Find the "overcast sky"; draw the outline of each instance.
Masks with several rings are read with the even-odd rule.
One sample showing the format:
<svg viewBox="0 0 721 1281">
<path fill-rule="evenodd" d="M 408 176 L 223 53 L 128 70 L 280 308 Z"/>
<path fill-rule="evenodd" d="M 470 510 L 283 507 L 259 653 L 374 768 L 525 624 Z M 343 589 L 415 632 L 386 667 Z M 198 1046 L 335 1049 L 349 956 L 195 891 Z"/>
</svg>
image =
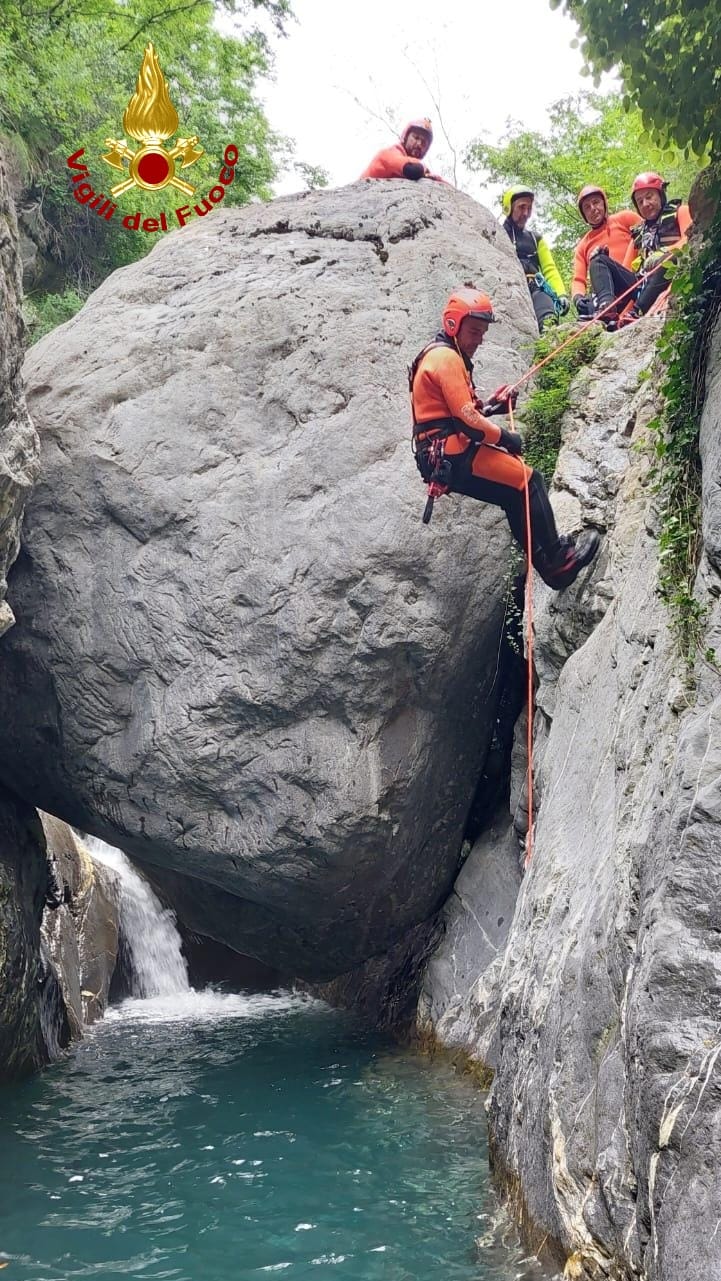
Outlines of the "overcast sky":
<svg viewBox="0 0 721 1281">
<path fill-rule="evenodd" d="M 269 122 L 280 132 L 295 139 L 297 159 L 326 168 L 333 186 L 355 180 L 375 152 L 395 139 L 386 118 L 399 127 L 410 118 L 427 115 L 433 119 L 436 137 L 426 163 L 451 177 L 451 160 L 433 101 L 439 103 L 449 136 L 458 151 L 483 131 L 496 142 L 510 115 L 532 128 L 545 128 L 547 106 L 558 98 L 591 86 L 581 75 L 581 56 L 570 44 L 576 33 L 575 24 L 550 8 L 547 0 L 478 1 L 444 4 L 436 0 L 294 0 L 296 21 L 289 23 L 287 38 L 273 41 L 276 52 L 276 80 L 263 91 Z M 479 178 L 461 167 L 458 186 L 486 200 L 499 189 L 482 188 Z M 295 174 L 284 174 L 276 186 L 276 195 L 299 189 L 304 185 Z"/>
</svg>

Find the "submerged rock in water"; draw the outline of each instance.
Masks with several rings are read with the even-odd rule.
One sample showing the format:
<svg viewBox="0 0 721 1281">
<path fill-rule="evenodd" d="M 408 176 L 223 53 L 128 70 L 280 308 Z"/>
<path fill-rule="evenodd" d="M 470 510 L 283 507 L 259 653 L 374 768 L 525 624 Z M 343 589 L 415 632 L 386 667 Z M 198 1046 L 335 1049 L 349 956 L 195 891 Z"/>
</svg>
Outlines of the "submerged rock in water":
<svg viewBox="0 0 721 1281">
<path fill-rule="evenodd" d="M 410 454 L 406 364 L 437 329 L 440 308 L 451 286 L 474 278 L 493 296 L 499 318 L 477 356 L 477 383 L 487 389 L 522 372 L 535 327 L 525 282 L 509 242 L 485 209 L 439 184 L 368 183 L 215 214 L 160 243 L 148 258 L 111 276 L 76 317 L 31 351 L 25 368 L 43 442 L 43 478 L 29 506 L 24 554 L 12 579 L 12 598 L 24 622 L 7 644 L 0 714 L 16 713 L 0 748 L 1 773 L 29 799 L 145 861 L 189 926 L 289 972 L 317 978 L 343 972 L 389 946 L 441 904 L 455 872 L 464 822 L 494 721 L 493 686 L 510 537 L 501 511 L 462 499 L 441 500 L 429 529 L 420 524 L 425 495 Z"/>
<path fill-rule="evenodd" d="M 52 905 L 45 911 L 42 928 L 48 955 L 58 978 L 71 1029 L 74 1036 L 80 1035 L 84 1026 L 93 1022 L 104 1013 L 118 952 L 119 916 L 119 894 L 117 882 L 111 871 L 93 860 L 83 844 L 65 823 L 47 814 L 41 814 L 50 867 Z"/>
</svg>

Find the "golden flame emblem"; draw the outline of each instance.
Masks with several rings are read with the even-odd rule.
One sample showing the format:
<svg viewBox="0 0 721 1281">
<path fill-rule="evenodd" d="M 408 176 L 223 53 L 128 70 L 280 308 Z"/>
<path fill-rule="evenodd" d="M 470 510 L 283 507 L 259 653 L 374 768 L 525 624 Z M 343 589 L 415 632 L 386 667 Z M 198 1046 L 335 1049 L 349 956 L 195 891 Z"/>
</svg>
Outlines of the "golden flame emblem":
<svg viewBox="0 0 721 1281">
<path fill-rule="evenodd" d="M 162 144 L 178 130 L 179 119 L 170 97 L 167 82 L 164 77 L 153 44 L 149 43 L 146 48 L 134 92 L 123 115 L 123 128 L 127 134 L 142 145 L 135 153 L 127 145 L 125 139 L 106 139 L 105 144 L 111 150 L 101 158 L 112 167 L 128 172 L 129 176 L 111 188 L 112 197 L 117 197 L 134 186 L 156 191 L 170 185 L 191 196 L 196 187 L 176 176 L 176 167 L 186 168 L 202 156 L 204 149 L 198 146 L 198 137 L 179 138 L 172 150 L 167 150 Z M 129 169 L 125 170 L 124 160 L 129 161 Z"/>
</svg>

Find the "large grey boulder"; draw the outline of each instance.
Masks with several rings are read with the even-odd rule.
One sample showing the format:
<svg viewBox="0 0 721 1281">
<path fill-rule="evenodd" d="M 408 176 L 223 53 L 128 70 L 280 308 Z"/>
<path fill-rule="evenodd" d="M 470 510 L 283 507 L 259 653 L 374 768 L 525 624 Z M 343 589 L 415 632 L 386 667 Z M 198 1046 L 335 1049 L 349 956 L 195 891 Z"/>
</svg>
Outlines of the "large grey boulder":
<svg viewBox="0 0 721 1281">
<path fill-rule="evenodd" d="M 522 372 L 533 340 L 534 322 L 523 275 L 506 236 L 484 209 L 440 184 L 367 183 L 212 215 L 161 241 L 146 260 L 116 273 L 92 296 L 80 314 L 31 351 L 25 368 L 43 447 L 43 479 L 29 506 L 25 553 L 13 576 L 12 599 L 22 623 L 7 643 L 0 715 L 16 712 L 0 746 L 1 775 L 31 801 L 145 861 L 188 906 L 189 925 L 288 972 L 328 978 L 387 948 L 439 906 L 453 880 L 465 818 L 493 724 L 493 685 L 509 540 L 503 514 L 467 500 L 442 500 L 430 529 L 419 522 L 425 496 L 410 455 L 405 365 L 437 327 L 440 306 L 451 287 L 471 278 L 491 292 L 500 317 L 478 356 L 477 382 L 487 389 Z"/>
</svg>

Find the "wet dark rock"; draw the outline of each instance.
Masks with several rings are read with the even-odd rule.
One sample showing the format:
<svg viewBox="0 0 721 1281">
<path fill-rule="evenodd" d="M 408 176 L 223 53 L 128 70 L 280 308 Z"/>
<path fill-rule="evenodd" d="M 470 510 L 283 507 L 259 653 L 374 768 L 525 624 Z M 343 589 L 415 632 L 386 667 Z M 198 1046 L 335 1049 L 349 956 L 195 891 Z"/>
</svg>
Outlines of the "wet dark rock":
<svg viewBox="0 0 721 1281">
<path fill-rule="evenodd" d="M 54 904 L 48 906 L 43 919 L 43 933 L 50 959 L 59 981 L 73 1036 L 80 1036 L 84 1027 L 102 1016 L 108 1002 L 109 990 L 118 955 L 119 893 L 117 882 L 111 871 L 93 860 L 81 841 L 65 823 L 45 813 L 41 818 L 47 842 L 48 859 L 54 891 Z"/>
<path fill-rule="evenodd" d="M 41 1024 L 47 974 L 40 958 L 40 926 L 47 884 L 47 869 L 42 828 L 35 811 L 0 788 L 0 1080 L 21 1075 L 37 1068 L 47 1061 L 48 1055 Z"/>
</svg>

